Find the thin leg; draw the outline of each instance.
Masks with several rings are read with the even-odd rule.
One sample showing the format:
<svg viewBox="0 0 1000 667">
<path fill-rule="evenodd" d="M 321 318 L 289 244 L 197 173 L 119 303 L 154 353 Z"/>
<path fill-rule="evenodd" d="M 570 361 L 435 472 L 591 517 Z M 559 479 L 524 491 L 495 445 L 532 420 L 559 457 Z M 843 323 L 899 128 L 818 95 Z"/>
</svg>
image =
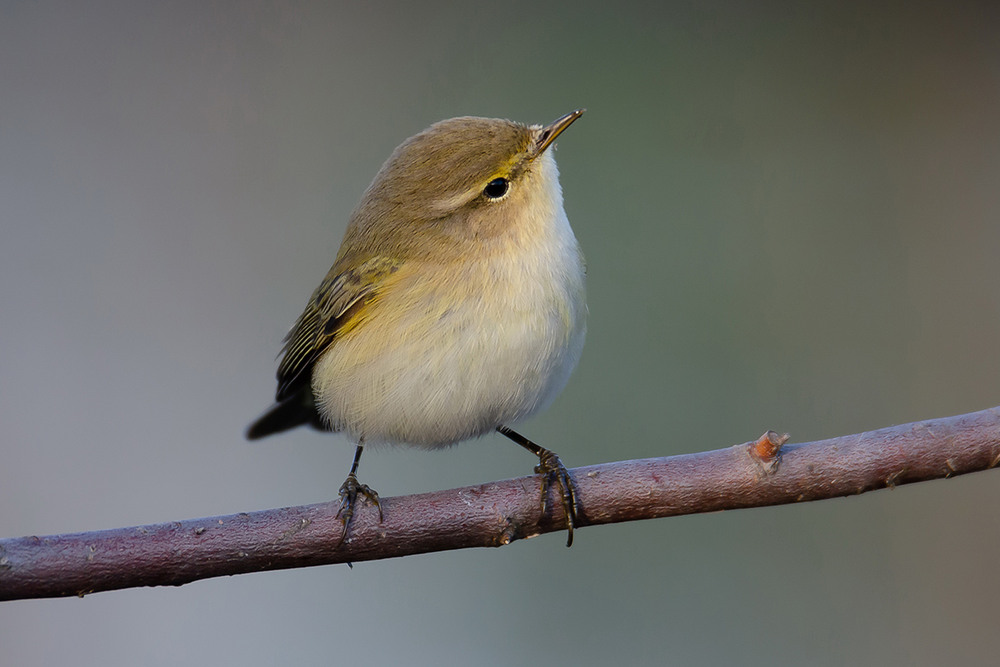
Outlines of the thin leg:
<svg viewBox="0 0 1000 667">
<path fill-rule="evenodd" d="M 497 431 L 536 455 L 539 459 L 539 463 L 535 468 L 535 472 L 543 475 L 541 493 L 541 511 L 544 516 L 547 509 L 548 492 L 553 483 L 558 486 L 566 519 L 568 532 L 567 547 L 572 546 L 574 529 L 578 521 L 578 513 L 577 494 L 575 485 L 566 468 L 555 453 L 536 444 L 508 427 L 502 426 L 497 427 Z"/>
<path fill-rule="evenodd" d="M 361 455 L 363 450 L 363 440 L 357 446 L 352 466 L 349 475 L 338 491 L 341 499 L 341 505 L 337 513 L 343 524 L 343 531 L 338 546 L 342 544 L 347 535 L 354 512 L 356 498 L 360 494 L 376 505 L 379 511 L 379 521 L 383 521 L 383 514 L 378 495 L 375 491 L 365 484 L 360 484 L 357 477 L 357 472 Z"/>
</svg>

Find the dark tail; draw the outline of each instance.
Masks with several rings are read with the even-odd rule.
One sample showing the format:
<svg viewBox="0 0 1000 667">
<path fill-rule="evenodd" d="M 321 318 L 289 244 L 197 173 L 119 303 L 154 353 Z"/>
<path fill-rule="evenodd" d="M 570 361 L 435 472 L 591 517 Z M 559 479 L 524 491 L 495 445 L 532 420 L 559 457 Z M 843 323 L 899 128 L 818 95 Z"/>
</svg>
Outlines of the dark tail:
<svg viewBox="0 0 1000 667">
<path fill-rule="evenodd" d="M 247 440 L 257 440 L 273 434 L 281 432 L 304 425 L 309 425 L 319 430 L 330 430 L 324 423 L 317 410 L 310 389 L 301 392 L 273 405 L 247 428 L 246 434 Z"/>
</svg>

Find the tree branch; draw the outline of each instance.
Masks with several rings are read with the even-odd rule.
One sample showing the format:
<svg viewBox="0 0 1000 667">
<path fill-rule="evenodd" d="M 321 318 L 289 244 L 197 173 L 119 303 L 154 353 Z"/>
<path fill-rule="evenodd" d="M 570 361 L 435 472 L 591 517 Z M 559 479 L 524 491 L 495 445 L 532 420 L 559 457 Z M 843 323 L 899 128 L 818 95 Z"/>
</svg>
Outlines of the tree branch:
<svg viewBox="0 0 1000 667">
<path fill-rule="evenodd" d="M 0 539 L 0 600 L 66 596 L 138 586 L 179 585 L 200 579 L 258 571 L 370 560 L 469 547 L 497 546 L 566 527 L 559 502 L 548 502 L 548 516 L 540 516 L 539 477 L 533 476 L 432 493 L 381 499 L 385 517 L 381 524 L 371 505 L 360 506 L 345 542 L 338 548 L 342 529 L 335 502 L 86 533 Z M 756 441 L 709 452 L 590 466 L 571 470 L 579 492 L 580 526 L 824 499 L 993 468 L 1000 463 L 1000 407 L 953 417 L 912 423 L 810 443 L 783 446 L 784 437 L 769 432 Z"/>
</svg>

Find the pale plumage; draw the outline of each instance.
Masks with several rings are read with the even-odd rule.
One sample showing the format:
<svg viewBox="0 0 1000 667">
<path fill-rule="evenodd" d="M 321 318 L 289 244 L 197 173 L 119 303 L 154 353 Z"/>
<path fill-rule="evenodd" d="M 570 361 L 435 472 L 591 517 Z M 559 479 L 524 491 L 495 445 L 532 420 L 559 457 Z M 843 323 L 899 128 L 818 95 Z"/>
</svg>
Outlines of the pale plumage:
<svg viewBox="0 0 1000 667">
<path fill-rule="evenodd" d="M 355 479 L 362 443 L 384 443 L 438 448 L 498 429 L 539 455 L 546 481 L 559 483 L 571 533 L 575 511 L 572 483 L 556 456 L 504 428 L 548 405 L 563 388 L 579 358 L 586 330 L 583 259 L 563 208 L 557 168 L 549 145 L 581 112 L 574 112 L 546 127 L 522 125 L 502 120 L 459 118 L 441 122 L 403 143 L 384 164 L 353 215 L 336 261 L 289 334 L 278 371 L 277 404 L 249 428 L 248 437 L 257 438 L 301 424 L 345 432 L 359 444 L 353 469 L 342 490 L 345 525 L 353 512 L 354 496 L 360 492 L 377 502 L 377 495 Z"/>
</svg>

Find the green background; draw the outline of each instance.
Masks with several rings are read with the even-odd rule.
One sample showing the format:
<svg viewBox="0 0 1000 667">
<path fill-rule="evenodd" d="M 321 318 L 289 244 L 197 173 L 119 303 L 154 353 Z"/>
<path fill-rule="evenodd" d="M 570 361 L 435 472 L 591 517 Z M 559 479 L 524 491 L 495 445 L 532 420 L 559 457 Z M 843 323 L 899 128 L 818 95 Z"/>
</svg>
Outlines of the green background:
<svg viewBox="0 0 1000 667">
<path fill-rule="evenodd" d="M 589 261 L 590 336 L 580 366 L 560 400 L 521 429 L 572 466 L 719 448 L 779 429 L 799 442 L 1000 405 L 1000 6 L 996 3 L 527 3 L 6 3 L 0 16 L 0 536 L 74 532 L 330 500 L 348 471 L 352 449 L 343 438 L 302 431 L 251 445 L 241 431 L 269 402 L 281 338 L 332 261 L 350 211 L 383 160 L 400 141 L 439 119 L 468 113 L 542 123 L 580 106 L 589 112 L 560 139 L 558 157 L 568 213 Z M 983 473 L 839 500 L 583 529 L 569 551 L 563 533 L 488 549 L 209 580 L 191 585 L 0 605 L 0 652 L 5 665 L 648 664 L 987 664 L 995 661 L 1000 589 L 1000 477 Z M 386 450 L 367 453 L 361 477 L 387 497 L 529 474 L 533 458 L 497 435 L 441 452 Z"/>
</svg>

